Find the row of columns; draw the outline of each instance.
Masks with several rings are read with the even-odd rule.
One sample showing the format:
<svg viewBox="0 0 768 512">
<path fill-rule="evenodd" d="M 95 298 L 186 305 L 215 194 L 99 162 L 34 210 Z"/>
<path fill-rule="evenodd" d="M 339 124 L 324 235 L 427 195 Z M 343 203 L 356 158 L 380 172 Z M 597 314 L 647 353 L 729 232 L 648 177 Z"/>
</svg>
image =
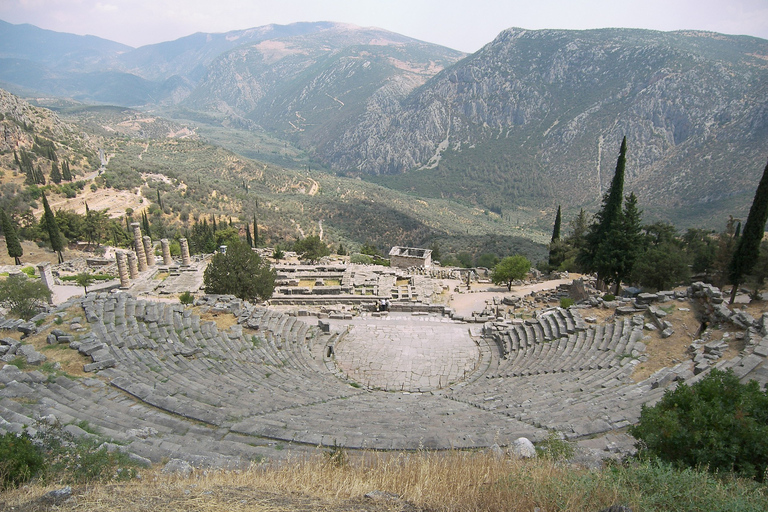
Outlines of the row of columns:
<svg viewBox="0 0 768 512">
<path fill-rule="evenodd" d="M 155 258 L 151 238 L 148 236 L 142 236 L 139 223 L 132 223 L 135 252 L 116 252 L 116 261 L 121 285 L 121 289 L 130 287 L 130 280 L 138 278 L 140 272 L 144 272 L 150 267 L 155 266 Z M 160 240 L 163 260 L 163 265 L 170 266 L 174 264 L 170 251 L 170 242 L 166 239 Z M 179 240 L 181 248 L 182 266 L 187 266 L 191 265 L 191 260 L 188 242 L 183 238 Z"/>
</svg>

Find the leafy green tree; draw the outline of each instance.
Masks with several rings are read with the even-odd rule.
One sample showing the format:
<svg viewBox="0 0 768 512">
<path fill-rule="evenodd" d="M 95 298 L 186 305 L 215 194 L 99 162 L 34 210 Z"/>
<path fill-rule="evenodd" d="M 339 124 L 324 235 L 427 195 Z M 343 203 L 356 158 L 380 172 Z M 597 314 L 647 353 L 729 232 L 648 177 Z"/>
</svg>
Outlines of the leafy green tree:
<svg viewBox="0 0 768 512">
<path fill-rule="evenodd" d="M 437 242 L 433 242 L 429 247 L 429 248 L 432 252 L 431 256 L 433 261 L 442 261 L 439 244 Z"/>
<path fill-rule="evenodd" d="M 58 262 L 61 263 L 64 261 L 62 253 L 64 246 L 64 241 L 53 213 L 50 207 L 44 192 L 41 192 L 41 196 L 44 209 L 43 216 L 41 219 L 41 223 L 48 235 L 52 250 L 58 254 Z"/>
<path fill-rule="evenodd" d="M 729 277 L 733 287 L 729 303 L 733 304 L 739 284 L 750 271 L 758 258 L 760 245 L 764 235 L 766 222 L 768 218 L 768 165 L 767 163 L 756 191 L 742 234 L 738 238 L 737 245 L 729 266 Z"/>
<path fill-rule="evenodd" d="M 632 272 L 632 281 L 646 288 L 651 288 L 657 290 L 668 289 L 678 284 L 687 282 L 690 278 L 689 263 L 689 257 L 684 250 L 684 242 L 677 235 L 677 231 L 673 225 L 663 222 L 657 222 L 643 227 L 643 249 L 634 265 Z"/>
<path fill-rule="evenodd" d="M 8 254 L 8 255 L 14 259 L 16 265 L 21 265 L 20 257 L 23 255 L 23 250 L 15 227 L 12 221 L 6 213 L 4 209 L 0 209 L 0 224 L 5 238 Z"/>
<path fill-rule="evenodd" d="M 219 247 L 223 245 L 229 246 L 236 242 L 241 241 L 239 234 L 239 230 L 233 227 L 228 227 L 226 228 L 217 230 L 214 237 L 215 239 L 216 247 Z"/>
<path fill-rule="evenodd" d="M 485 253 L 476 258 L 475 266 L 480 267 L 491 269 L 495 267 L 499 262 L 499 258 L 496 254 L 490 253 Z"/>
<path fill-rule="evenodd" d="M 464 268 L 472 268 L 472 260 L 473 260 L 472 256 L 469 252 L 465 251 L 461 251 L 455 256 L 458 261 L 460 266 Z"/>
<path fill-rule="evenodd" d="M 312 235 L 294 243 L 294 251 L 303 259 L 311 261 L 317 261 L 322 257 L 330 255 L 330 250 L 318 235 Z"/>
<path fill-rule="evenodd" d="M 365 242 L 361 248 L 360 250 L 360 254 L 363 254 L 371 256 L 380 256 L 381 254 L 379 250 L 373 245 L 368 242 Z"/>
<path fill-rule="evenodd" d="M 691 270 L 694 274 L 711 272 L 716 258 L 717 246 L 717 239 L 713 236 L 713 232 L 696 228 L 689 228 L 682 236 L 681 238 L 686 255 L 691 265 Z"/>
<path fill-rule="evenodd" d="M 681 247 L 676 244 L 667 242 L 659 245 L 652 246 L 646 249 L 635 263 L 632 273 L 632 280 L 645 288 L 660 290 L 670 289 L 676 285 L 686 282 L 691 278 L 686 256 Z"/>
<path fill-rule="evenodd" d="M 30 279 L 24 275 L 11 275 L 4 280 L 0 281 L 0 304 L 7 308 L 13 314 L 27 320 L 37 314 L 38 310 L 50 300 L 51 292 L 39 279 Z"/>
<path fill-rule="evenodd" d="M 638 446 L 643 454 L 675 464 L 695 468 L 706 468 L 710 471 L 727 473 L 734 472 L 745 477 L 763 480 L 768 469 L 768 396 L 755 380 L 743 385 L 730 369 L 726 372 L 714 369 L 705 378 L 690 386 L 681 383 L 674 391 L 666 391 L 661 400 L 653 407 L 643 406 L 638 424 L 630 428 L 630 434 L 639 440 Z"/>
<path fill-rule="evenodd" d="M 245 300 L 252 300 L 257 298 L 261 300 L 268 300 L 274 292 L 276 274 L 267 261 L 264 261 L 243 242 L 238 240 L 228 247 L 226 253 L 218 253 L 214 255 L 211 262 L 204 272 L 204 282 L 206 292 L 216 294 L 230 294 Z"/>
<path fill-rule="evenodd" d="M 492 272 L 491 279 L 494 284 L 505 284 L 510 291 L 512 284 L 515 280 L 521 280 L 527 275 L 531 267 L 530 261 L 522 255 L 507 256 L 497 264 Z"/>
<path fill-rule="evenodd" d="M 93 275 L 86 271 L 80 273 L 75 276 L 75 280 L 80 287 L 81 285 L 84 289 L 84 293 L 87 294 L 87 287 L 95 281 L 95 279 Z"/>
</svg>

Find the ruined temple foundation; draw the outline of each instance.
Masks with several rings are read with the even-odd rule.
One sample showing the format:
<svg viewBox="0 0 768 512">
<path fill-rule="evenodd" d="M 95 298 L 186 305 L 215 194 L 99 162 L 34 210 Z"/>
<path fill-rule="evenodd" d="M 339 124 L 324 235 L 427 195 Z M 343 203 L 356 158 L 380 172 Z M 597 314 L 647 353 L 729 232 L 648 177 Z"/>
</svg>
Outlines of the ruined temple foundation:
<svg viewBox="0 0 768 512">
<path fill-rule="evenodd" d="M 133 229 L 134 237 L 134 244 L 136 255 L 138 259 L 138 271 L 141 272 L 147 270 L 146 252 L 144 247 L 139 223 L 136 222 L 131 224 Z"/>
<path fill-rule="evenodd" d="M 168 239 L 161 239 L 160 241 L 161 245 L 163 261 L 163 265 L 169 266 L 173 265 L 173 260 L 170 251 L 170 244 Z"/>
<path fill-rule="evenodd" d="M 191 260 L 189 250 L 188 242 L 186 238 L 181 238 L 179 241 L 181 246 L 182 266 L 191 266 Z"/>
</svg>

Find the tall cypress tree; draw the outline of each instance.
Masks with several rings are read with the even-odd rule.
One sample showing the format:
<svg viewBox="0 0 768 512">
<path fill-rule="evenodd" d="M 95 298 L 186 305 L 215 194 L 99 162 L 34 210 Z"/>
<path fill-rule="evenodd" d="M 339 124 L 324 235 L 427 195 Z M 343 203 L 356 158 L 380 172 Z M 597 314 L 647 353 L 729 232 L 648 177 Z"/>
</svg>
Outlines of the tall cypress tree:
<svg viewBox="0 0 768 512">
<path fill-rule="evenodd" d="M 561 208 L 559 204 L 554 224 L 552 237 L 549 246 L 549 253 L 548 264 L 553 269 L 558 267 L 562 261 L 562 255 L 564 251 L 563 243 L 560 242 L 561 219 Z"/>
<path fill-rule="evenodd" d="M 23 255 L 23 249 L 20 243 L 16 229 L 11 220 L 2 208 L 0 211 L 0 222 L 2 226 L 3 233 L 5 237 L 8 254 L 10 257 L 14 258 L 16 265 L 21 265 L 20 257 Z"/>
<path fill-rule="evenodd" d="M 54 160 L 51 165 L 50 181 L 56 184 L 60 184 L 62 180 L 62 176 L 57 163 Z"/>
<path fill-rule="evenodd" d="M 550 242 L 554 242 L 560 239 L 561 223 L 561 207 L 559 204 L 554 224 L 552 237 Z"/>
<path fill-rule="evenodd" d="M 760 246 L 763 237 L 768 216 L 768 165 L 767 163 L 758 186 L 745 224 L 729 266 L 729 276 L 733 286 L 730 302 L 733 305 L 738 287 L 744 276 L 750 272 L 758 258 Z"/>
<path fill-rule="evenodd" d="M 622 213 L 624 178 L 625 174 L 627 145 L 625 136 L 622 141 L 614 175 L 610 189 L 604 194 L 601 210 L 596 213 L 588 234 L 586 236 L 586 247 L 578 254 L 578 263 L 586 270 L 590 272 L 597 272 L 599 281 L 604 281 L 612 272 L 614 252 L 611 247 L 611 236 L 621 221 Z"/>
<path fill-rule="evenodd" d="M 253 245 L 254 247 L 258 247 L 259 239 L 258 227 L 256 219 L 256 215 L 254 213 L 253 218 Z"/>
<path fill-rule="evenodd" d="M 64 261 L 62 253 L 64 244 L 64 242 L 59 230 L 55 217 L 50 207 L 44 192 L 41 192 L 42 200 L 44 209 L 43 218 L 40 220 L 45 223 L 45 228 L 49 236 L 51 246 L 53 251 L 57 252 L 58 256 L 58 262 L 61 263 Z"/>
<path fill-rule="evenodd" d="M 251 235 L 250 228 L 248 223 L 246 223 L 245 226 L 246 237 L 246 241 L 249 247 L 253 248 L 253 240 Z"/>
<path fill-rule="evenodd" d="M 66 159 L 62 163 L 62 176 L 63 180 L 68 181 L 72 181 L 72 176 L 70 168 L 69 163 Z"/>
</svg>

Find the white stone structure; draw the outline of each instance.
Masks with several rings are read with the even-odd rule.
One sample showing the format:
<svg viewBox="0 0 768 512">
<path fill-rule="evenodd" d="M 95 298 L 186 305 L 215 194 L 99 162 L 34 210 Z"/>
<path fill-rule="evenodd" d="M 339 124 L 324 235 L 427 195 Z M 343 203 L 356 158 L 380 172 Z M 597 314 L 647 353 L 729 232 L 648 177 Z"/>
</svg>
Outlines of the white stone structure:
<svg viewBox="0 0 768 512">
<path fill-rule="evenodd" d="M 391 249 L 389 255 L 391 267 L 403 268 L 418 267 L 429 269 L 432 265 L 432 251 L 429 249 L 396 246 Z"/>
</svg>

